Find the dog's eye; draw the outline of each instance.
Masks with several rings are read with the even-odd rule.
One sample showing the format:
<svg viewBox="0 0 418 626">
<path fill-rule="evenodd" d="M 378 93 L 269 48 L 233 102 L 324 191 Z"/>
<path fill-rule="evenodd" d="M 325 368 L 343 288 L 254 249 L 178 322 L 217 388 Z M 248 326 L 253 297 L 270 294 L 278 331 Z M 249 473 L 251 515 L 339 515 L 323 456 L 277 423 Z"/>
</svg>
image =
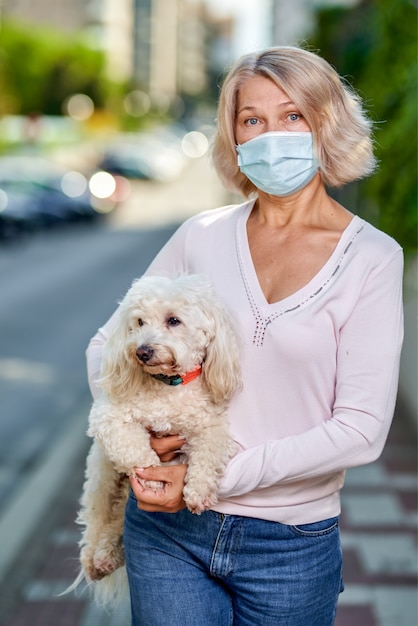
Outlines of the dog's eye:
<svg viewBox="0 0 418 626">
<path fill-rule="evenodd" d="M 169 317 L 167 320 L 167 325 L 172 327 L 177 326 L 181 324 L 181 320 L 180 320 L 176 317 Z"/>
<path fill-rule="evenodd" d="M 138 320 L 138 326 L 141 327 L 144 325 L 144 321 L 140 318 Z"/>
</svg>

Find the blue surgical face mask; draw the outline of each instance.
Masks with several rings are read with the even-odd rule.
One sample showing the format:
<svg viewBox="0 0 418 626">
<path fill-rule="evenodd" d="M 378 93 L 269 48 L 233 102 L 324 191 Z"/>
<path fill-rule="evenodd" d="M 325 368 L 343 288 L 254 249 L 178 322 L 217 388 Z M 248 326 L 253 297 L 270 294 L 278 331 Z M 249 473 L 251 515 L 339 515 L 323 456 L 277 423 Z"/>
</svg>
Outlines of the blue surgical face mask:
<svg viewBox="0 0 418 626">
<path fill-rule="evenodd" d="M 313 152 L 312 132 L 286 132 L 274 131 L 261 134 L 243 144 L 237 145 L 236 149 L 238 154 L 238 167 L 257 188 L 267 193 L 278 196 L 287 196 L 301 189 L 309 183 L 317 172 L 319 163 Z"/>
</svg>

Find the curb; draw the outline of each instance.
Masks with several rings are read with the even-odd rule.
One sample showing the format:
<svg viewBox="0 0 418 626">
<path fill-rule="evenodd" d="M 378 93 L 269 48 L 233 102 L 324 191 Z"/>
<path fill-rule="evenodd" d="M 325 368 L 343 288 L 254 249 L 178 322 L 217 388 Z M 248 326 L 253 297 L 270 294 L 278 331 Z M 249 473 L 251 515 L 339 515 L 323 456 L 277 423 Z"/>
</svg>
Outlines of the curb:
<svg viewBox="0 0 418 626">
<path fill-rule="evenodd" d="M 2 543 L 2 548 L 0 552 L 0 584 L 24 544 L 39 523 L 47 507 L 65 483 L 69 468 L 85 444 L 86 417 L 88 413 L 88 405 L 80 409 L 69 420 L 69 424 L 60 434 L 54 444 L 50 446 L 42 462 L 27 478 L 21 481 L 25 484 L 4 507 L 4 513 L 0 519 L 0 536 L 6 538 Z"/>
</svg>

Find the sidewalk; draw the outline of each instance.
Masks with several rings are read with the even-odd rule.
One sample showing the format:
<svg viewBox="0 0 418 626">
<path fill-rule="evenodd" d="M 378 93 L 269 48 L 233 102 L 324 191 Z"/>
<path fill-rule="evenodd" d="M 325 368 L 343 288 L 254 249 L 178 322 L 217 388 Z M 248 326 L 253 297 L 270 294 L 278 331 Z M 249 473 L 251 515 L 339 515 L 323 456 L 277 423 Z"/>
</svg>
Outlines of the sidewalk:
<svg viewBox="0 0 418 626">
<path fill-rule="evenodd" d="M 380 460 L 372 465 L 349 471 L 343 495 L 342 536 L 345 559 L 345 591 L 341 596 L 336 626 L 415 626 L 417 622 L 417 547 L 417 488 L 416 477 L 417 443 L 416 434 L 410 421 L 399 408 L 385 450 Z M 109 614 L 95 608 L 86 594 L 58 597 L 59 593 L 73 580 L 77 570 L 77 542 L 80 531 L 74 522 L 83 478 L 84 458 L 88 444 L 86 440 L 86 450 L 80 450 L 77 470 L 68 480 L 53 509 L 43 521 L 36 536 L 31 539 L 10 573 L 2 602 L 2 615 L 9 614 L 8 620 L 0 622 L 4 626 L 129 626 L 129 611 L 127 606 L 121 607 L 117 613 Z"/>
<path fill-rule="evenodd" d="M 417 626 L 417 436 L 411 419 L 398 407 L 386 447 L 382 456 L 376 463 L 349 471 L 343 492 L 341 524 L 344 559 L 344 572 L 345 592 L 341 595 L 336 626 Z"/>
</svg>

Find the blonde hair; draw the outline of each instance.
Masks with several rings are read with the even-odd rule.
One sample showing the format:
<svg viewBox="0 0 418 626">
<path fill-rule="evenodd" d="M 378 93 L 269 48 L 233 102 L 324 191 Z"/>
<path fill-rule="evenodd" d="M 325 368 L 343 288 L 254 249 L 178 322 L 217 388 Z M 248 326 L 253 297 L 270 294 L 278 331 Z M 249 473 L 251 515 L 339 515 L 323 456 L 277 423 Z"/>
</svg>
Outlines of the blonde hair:
<svg viewBox="0 0 418 626">
<path fill-rule="evenodd" d="M 236 190 L 248 197 L 256 188 L 238 168 L 235 135 L 235 126 L 237 95 L 242 83 L 255 76 L 263 76 L 275 82 L 293 101 L 311 128 L 317 155 L 320 162 L 320 173 L 325 184 L 331 187 L 340 187 L 347 183 L 370 175 L 376 167 L 376 160 L 373 154 L 372 123 L 365 113 L 360 99 L 350 85 L 346 84 L 330 64 L 315 53 L 296 47 L 285 46 L 269 48 L 263 51 L 244 55 L 238 60 L 224 80 L 220 96 L 218 111 L 218 126 L 213 148 L 213 161 L 219 175 L 227 188 Z"/>
</svg>

